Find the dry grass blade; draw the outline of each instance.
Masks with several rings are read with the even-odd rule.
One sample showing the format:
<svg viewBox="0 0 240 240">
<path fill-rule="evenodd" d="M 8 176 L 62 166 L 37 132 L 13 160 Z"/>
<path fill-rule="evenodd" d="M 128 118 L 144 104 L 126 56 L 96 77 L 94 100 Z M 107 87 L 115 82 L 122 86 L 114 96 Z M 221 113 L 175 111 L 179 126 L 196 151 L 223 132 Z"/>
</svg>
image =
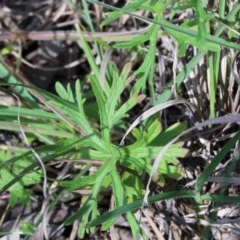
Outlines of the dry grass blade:
<svg viewBox="0 0 240 240">
<path fill-rule="evenodd" d="M 186 104 L 186 101 L 184 100 L 170 100 L 170 101 L 160 104 L 157 105 L 153 107 L 146 111 L 142 114 L 133 122 L 124 135 L 120 143 L 120 146 L 122 146 L 124 145 L 124 141 L 128 134 L 138 125 L 143 121 L 156 113 L 162 111 L 162 110 L 167 108 L 171 106 L 173 106 L 179 104 Z"/>
<path fill-rule="evenodd" d="M 43 219 L 41 224 L 40 225 L 38 230 L 42 232 L 46 240 L 47 239 L 48 240 L 49 239 L 47 229 L 48 219 L 47 215 L 49 198 L 48 186 L 47 181 L 47 174 L 46 169 L 42 160 L 40 156 L 31 146 L 23 129 L 21 125 L 20 117 L 20 113 L 18 111 L 18 117 L 17 115 L 20 131 L 21 133 L 27 146 L 30 150 L 39 163 L 43 172 L 43 191 L 44 201 L 42 205 L 42 214 L 41 214 Z M 21 105 L 20 100 L 15 94 L 15 98 L 17 99 L 18 105 L 18 109 L 19 109 Z"/>
<path fill-rule="evenodd" d="M 79 39 L 78 33 L 75 31 L 34 31 L 28 32 L 20 31 L 22 32 L 17 31 L 13 31 L 11 32 L 3 32 L 5 33 L 0 35 L 0 41 L 13 41 L 22 40 L 27 41 L 25 40 L 40 41 L 47 41 L 51 40 L 64 41 L 70 40 L 74 41 L 78 41 Z M 88 32 L 83 32 L 83 34 L 84 38 L 88 41 L 92 41 L 98 39 L 100 39 L 104 41 L 115 42 L 119 42 L 132 40 L 135 37 L 140 36 L 146 33 L 149 29 L 149 27 L 138 30 L 129 31 L 121 32 L 110 32 L 112 33 L 104 32 L 96 32 L 92 33 Z"/>
</svg>

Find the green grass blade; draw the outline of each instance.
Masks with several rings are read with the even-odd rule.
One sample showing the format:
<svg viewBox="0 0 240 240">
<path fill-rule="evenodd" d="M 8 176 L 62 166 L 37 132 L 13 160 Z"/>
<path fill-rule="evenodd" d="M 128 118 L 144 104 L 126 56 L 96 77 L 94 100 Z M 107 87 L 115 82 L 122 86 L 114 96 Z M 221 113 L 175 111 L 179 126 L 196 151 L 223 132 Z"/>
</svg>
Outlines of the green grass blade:
<svg viewBox="0 0 240 240">
<path fill-rule="evenodd" d="M 121 207 L 109 212 L 105 213 L 99 217 L 88 223 L 87 227 L 91 227 L 103 224 L 105 221 L 109 221 L 111 219 L 126 213 L 138 210 L 142 205 L 143 204 L 143 200 L 138 200 L 134 202 Z M 154 202 L 170 199 L 184 198 L 185 199 L 190 198 L 194 198 L 196 197 L 196 193 L 195 191 L 187 190 L 180 190 L 182 191 L 177 191 L 167 192 L 155 195 L 148 198 L 148 203 L 156 203 Z M 225 204 L 239 204 L 240 200 L 240 197 L 238 196 L 215 195 L 212 195 L 207 194 L 205 195 L 200 196 L 201 201 L 211 201 L 220 203 Z"/>
<path fill-rule="evenodd" d="M 134 211 L 138 209 L 142 206 L 143 202 L 142 198 L 141 200 L 138 200 L 130 204 L 125 205 L 110 212 L 108 212 L 95 219 L 88 224 L 87 227 L 91 227 L 96 226 L 103 223 L 104 222 L 123 214 L 127 213 L 128 212 Z M 182 191 L 177 191 L 167 192 L 156 195 L 149 197 L 148 201 L 149 203 L 153 203 L 157 201 L 160 201 L 173 198 L 193 198 L 195 197 L 195 193 L 194 191 L 186 190 L 180 190 Z"/>
<path fill-rule="evenodd" d="M 79 38 L 80 42 L 86 57 L 91 68 L 95 76 L 99 79 L 100 77 L 100 70 L 96 63 L 96 62 L 91 52 L 91 50 L 88 44 L 83 35 L 82 31 L 78 25 L 75 25 Z"/>
<path fill-rule="evenodd" d="M 216 95 L 217 81 L 215 72 L 214 67 L 214 58 L 213 53 L 208 53 L 208 83 L 209 89 L 210 111 L 210 118 L 214 118 L 215 117 L 215 113 Z"/>
<path fill-rule="evenodd" d="M 195 186 L 195 190 L 198 192 L 200 192 L 203 185 L 214 171 L 227 154 L 240 138 L 240 130 L 235 136 L 228 141 L 218 153 L 207 167 L 202 173 L 201 175 L 197 180 Z"/>
<path fill-rule="evenodd" d="M 221 204 L 235 204 L 239 205 L 240 199 L 240 197 L 238 196 L 229 196 L 220 194 L 218 195 L 213 195 L 205 194 L 207 195 L 203 195 L 200 197 L 202 201 L 210 201 Z"/>
<path fill-rule="evenodd" d="M 20 108 L 12 106 L 11 107 L 5 106 L 1 106 L 0 104 L 0 116 L 7 117 L 7 116 L 16 117 L 18 114 L 22 117 L 34 117 L 46 119 L 52 119 L 56 120 L 60 118 L 53 113 L 45 111 L 39 108 L 29 109 L 22 107 Z"/>
</svg>

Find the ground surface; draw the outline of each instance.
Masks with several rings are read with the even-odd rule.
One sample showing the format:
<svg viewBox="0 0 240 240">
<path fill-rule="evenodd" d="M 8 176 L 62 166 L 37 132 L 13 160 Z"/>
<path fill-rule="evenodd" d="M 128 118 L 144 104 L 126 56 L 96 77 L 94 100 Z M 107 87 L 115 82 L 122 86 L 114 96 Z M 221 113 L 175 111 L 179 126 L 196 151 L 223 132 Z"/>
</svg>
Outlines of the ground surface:
<svg viewBox="0 0 240 240">
<path fill-rule="evenodd" d="M 240 239 L 239 224 L 240 210 L 238 205 L 224 204 L 214 204 L 210 202 L 204 202 L 196 207 L 195 202 L 185 199 L 173 199 L 153 204 L 142 213 L 142 228 L 150 239 L 200 239 L 204 231 L 209 231 L 209 239 Z M 0 42 L 1 50 L 12 44 L 12 53 L 4 56 L 6 62 L 20 73 L 24 75 L 26 80 L 36 86 L 55 93 L 55 82 L 59 81 L 65 85 L 80 79 L 88 86 L 86 79 L 91 69 L 77 40 L 72 41 L 67 38 L 63 41 L 53 40 L 50 36 L 48 41 L 39 41 L 36 33 L 35 40 L 23 39 L 16 41 L 11 41 L 10 37 Z M 79 0 L 78 6 L 81 12 L 71 7 L 72 1 L 29 1 L 1 1 L 1 32 L 28 31 L 76 31 L 75 24 L 80 23 L 87 31 L 91 31 L 85 21 L 83 7 Z M 164 187 L 152 184 L 152 194 L 173 190 L 188 189 L 193 188 L 197 178 L 230 138 L 231 139 L 238 128 L 238 124 L 225 124 L 196 131 L 183 137 L 184 147 L 188 150 L 188 154 L 179 161 L 185 172 L 183 178 L 178 181 L 168 179 Z M 208 64 L 204 57 L 182 85 L 177 97 L 185 99 L 194 106 L 193 115 L 184 107 L 171 107 L 162 113 L 162 124 L 164 129 L 176 122 L 183 122 L 190 126 L 208 119 L 210 114 L 209 105 L 210 97 L 207 72 Z M 216 105 L 216 117 L 228 114 L 239 114 L 240 106 L 240 88 L 232 72 L 238 74 L 239 64 L 235 50 L 222 49 L 221 56 Z M 166 89 L 175 91 L 172 79 L 196 54 L 196 49 L 190 45 L 185 57 L 177 57 L 177 50 L 176 43 L 170 36 L 166 35 L 158 40 L 158 51 L 156 55 L 156 63 L 154 87 L 156 96 Z M 26 206 L 18 205 L 12 207 L 8 204 L 9 194 L 5 192 L 0 194 L 0 228 L 2 232 L 15 231 L 23 221 L 35 221 L 43 209 L 43 200 L 41 184 L 31 186 L 33 193 L 31 197 L 31 203 Z M 215 170 L 204 186 L 203 192 L 210 195 L 221 193 L 231 196 L 239 196 L 239 155 L 240 147 L 238 141 Z M 89 194 L 88 190 L 79 190 L 62 199 L 49 214 L 47 229 L 51 234 L 49 239 L 76 239 L 78 222 L 70 226 L 62 226 L 63 221 L 78 209 L 80 200 L 85 195 Z M 119 20 L 101 28 L 100 23 L 106 16 L 102 8 L 96 4 L 89 4 L 93 24 L 96 31 L 114 33 L 139 29 L 146 27 L 145 23 L 124 15 Z M 131 239 L 132 235 L 128 224 L 125 218 L 119 217 L 113 228 L 106 232 L 99 228 L 83 239 Z M 118 68 L 122 69 L 126 62 L 132 61 L 132 71 L 138 68 L 142 60 L 140 50 L 136 49 L 114 50 L 110 57 Z M 77 174 L 78 170 L 69 163 L 66 155 L 66 161 L 50 163 L 46 167 L 49 175 L 53 179 L 61 178 L 65 176 Z M 1 130 L 0 135 L 1 149 L 14 147 L 16 144 L 24 147 L 20 133 Z M 147 90 L 145 100 L 130 112 L 129 125 L 138 116 L 151 107 L 150 94 Z M 10 96 L 12 89 L 4 87 L 0 99 L 1 105 L 12 106 L 16 104 L 16 99 Z M 102 212 L 107 211 L 110 203 L 111 193 L 107 189 L 103 194 L 102 200 L 99 204 Z M 171 22 L 179 24 L 187 17 L 191 18 L 193 11 L 180 11 Z M 43 239 L 43 228 L 40 227 L 30 239 Z M 119 7 L 123 5 L 125 1 L 104 1 Z M 41 145 L 41 141 L 37 139 L 31 143 L 33 147 Z M 142 10 L 137 14 L 149 17 L 148 12 Z M 90 43 L 93 53 L 97 58 L 97 49 Z M 10 235 L 10 239 L 25 239 L 17 235 Z M 21 63 L 19 67 L 15 60 L 21 56 Z M 103 64 L 98 57 L 95 62 L 99 65 Z M 140 47 L 148 50 L 148 43 Z M 230 63 L 235 61 L 236 65 L 234 69 Z M 169 8 L 165 14 L 169 20 Z M 21 44 L 22 54 L 17 50 Z M 226 177 L 230 177 L 231 182 L 226 182 Z M 208 7 L 212 11 L 218 11 L 213 7 Z M 123 93 L 128 96 L 130 89 Z M 141 212 L 136 212 L 137 217 Z"/>
</svg>

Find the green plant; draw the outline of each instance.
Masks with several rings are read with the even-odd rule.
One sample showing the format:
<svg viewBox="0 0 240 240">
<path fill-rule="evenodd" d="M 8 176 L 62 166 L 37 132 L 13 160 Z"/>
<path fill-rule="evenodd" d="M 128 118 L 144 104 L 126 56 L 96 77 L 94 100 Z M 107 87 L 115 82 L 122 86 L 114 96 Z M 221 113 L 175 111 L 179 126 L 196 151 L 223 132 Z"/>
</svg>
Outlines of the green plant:
<svg viewBox="0 0 240 240">
<path fill-rule="evenodd" d="M 151 170 L 151 162 L 165 144 L 182 131 L 182 124 L 176 124 L 165 131 L 174 133 L 168 139 L 161 138 L 162 130 L 159 118 L 156 114 L 143 121 L 139 129 L 135 128 L 132 135 L 128 140 L 128 144 L 121 147 L 113 138 L 113 130 L 121 137 L 121 132 L 126 130 L 128 111 L 141 102 L 145 96 L 134 94 L 127 99 L 121 101 L 121 96 L 128 84 L 131 65 L 127 64 L 120 74 L 113 64 L 109 64 L 112 73 L 111 82 L 107 83 L 107 88 L 102 88 L 97 77 L 100 70 L 94 63 L 94 59 L 86 43 L 80 34 L 81 41 L 85 44 L 84 50 L 87 54 L 89 62 L 95 74 L 90 77 L 91 91 L 86 93 L 82 91 L 79 79 L 75 84 L 73 92 L 69 84 L 66 89 L 59 83 L 55 84 L 58 97 L 40 90 L 50 105 L 58 109 L 65 117 L 69 119 L 80 128 L 82 136 L 78 135 L 65 123 L 52 114 L 40 109 L 19 109 L 22 128 L 43 140 L 46 144 L 35 149 L 41 158 L 42 162 L 46 163 L 51 159 L 59 160 L 67 154 L 75 158 L 88 159 L 90 165 L 92 160 L 101 160 L 102 164 L 95 173 L 86 176 L 87 166 L 72 179 L 58 182 L 68 193 L 80 189 L 91 189 L 91 194 L 84 200 L 82 208 L 67 220 L 65 224 L 72 224 L 75 219 L 82 218 L 79 230 L 79 236 L 83 237 L 86 230 L 85 225 L 96 218 L 99 214 L 98 205 L 98 196 L 102 189 L 112 188 L 114 199 L 114 208 L 120 207 L 144 196 L 145 188 L 140 178 L 143 172 L 150 174 Z M 18 169 L 17 177 L 8 178 L 8 182 L 1 182 L 2 189 L 6 190 L 19 188 L 22 181 L 21 190 L 29 184 L 21 179 L 27 179 L 33 174 L 37 174 L 38 164 L 29 150 L 22 154 L 6 160 L 5 164 L 16 166 L 24 161 L 24 170 Z M 178 179 L 182 177 L 182 171 L 179 167 L 178 157 L 182 157 L 186 154 L 186 150 L 182 148 L 182 144 L 178 143 L 172 146 L 166 153 L 164 159 L 158 170 L 161 180 L 156 179 L 160 185 L 164 185 L 164 177 Z M 17 107 L 2 107 L 2 115 L 8 116 L 9 123 L 14 124 L 14 115 L 17 111 Z M 135 237 L 137 236 L 138 224 L 133 214 L 129 212 L 127 217 Z M 98 114 L 87 111 L 89 101 L 95 99 L 93 107 Z M 105 223 L 103 229 L 107 229 L 113 224 L 112 220 Z M 40 182 L 39 178 L 30 184 Z M 134 175 L 125 168 L 134 171 Z"/>
<path fill-rule="evenodd" d="M 79 231 L 79 236 L 83 237 L 86 230 L 84 226 L 92 219 L 96 218 L 99 212 L 97 207 L 98 201 L 97 197 L 102 189 L 111 187 L 114 195 L 114 207 L 119 207 L 133 200 L 142 196 L 145 188 L 140 179 L 141 173 L 146 172 L 150 174 L 151 168 L 151 161 L 161 149 L 165 140 L 161 139 L 161 126 L 158 118 L 154 117 L 149 119 L 140 129 L 135 129 L 131 141 L 133 143 L 122 147 L 117 146 L 112 140 L 112 132 L 115 127 L 125 126 L 124 119 L 128 110 L 137 104 L 142 96 L 132 96 L 122 105 L 118 107 L 118 102 L 121 94 L 127 83 L 127 73 L 125 68 L 119 77 L 116 69 L 114 69 L 114 78 L 108 95 L 104 93 L 98 81 L 95 77 L 91 77 L 91 85 L 96 97 L 100 119 L 98 128 L 92 129 L 93 123 L 89 122 L 84 112 L 83 98 L 81 94 L 80 81 L 77 82 L 75 88 L 75 100 L 74 95 L 69 87 L 67 91 L 58 83 L 56 87 L 58 93 L 61 97 L 61 100 L 51 101 L 51 103 L 58 107 L 67 116 L 77 123 L 86 134 L 81 143 L 75 146 L 76 150 L 75 157 L 92 160 L 102 160 L 103 163 L 96 172 L 89 176 L 85 176 L 80 172 L 73 180 L 59 182 L 61 186 L 66 188 L 70 192 L 77 189 L 88 188 L 92 190 L 90 196 L 85 201 L 80 210 L 67 220 L 66 224 L 71 224 L 81 216 L 81 223 Z M 181 178 L 181 170 L 177 166 L 178 162 L 177 157 L 184 156 L 187 152 L 178 144 L 172 146 L 166 154 L 163 162 L 159 168 L 160 177 L 167 176 L 176 179 Z M 127 217 L 136 238 L 137 230 L 137 223 L 132 214 L 128 212 Z M 120 175 L 120 168 L 126 168 L 136 172 L 136 176 L 126 171 Z M 182 130 L 180 125 L 175 125 L 171 130 L 177 134 Z M 113 222 L 112 221 L 105 223 L 103 229 L 108 228 Z M 162 177 L 161 185 L 165 183 Z"/>
</svg>

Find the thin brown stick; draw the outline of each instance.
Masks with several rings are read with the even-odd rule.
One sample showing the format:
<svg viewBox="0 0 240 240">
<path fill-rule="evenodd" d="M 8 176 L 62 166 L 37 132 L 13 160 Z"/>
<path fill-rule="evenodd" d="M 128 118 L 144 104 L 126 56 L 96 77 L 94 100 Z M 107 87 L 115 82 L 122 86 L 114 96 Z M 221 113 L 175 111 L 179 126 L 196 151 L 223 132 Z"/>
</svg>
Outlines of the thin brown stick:
<svg viewBox="0 0 240 240">
<path fill-rule="evenodd" d="M 146 211 L 143 211 L 144 216 L 146 217 L 147 221 L 155 234 L 156 238 L 159 240 L 164 240 L 164 238 L 154 222 L 149 216 Z"/>
<path fill-rule="evenodd" d="M 17 31 L 9 32 L 11 31 L 7 32 L 2 32 L 0 36 L 0 41 L 15 41 L 20 40 L 24 41 L 28 40 L 37 41 L 46 41 L 53 40 L 64 41 L 68 40 L 77 41 L 79 40 L 79 36 L 77 32 L 75 31 L 33 31 L 29 32 L 25 31 Z M 88 32 L 84 32 L 83 35 L 86 39 L 88 41 L 92 41 L 98 39 L 111 42 L 127 41 L 131 40 L 135 37 L 145 34 L 149 29 L 149 27 L 147 27 L 142 29 L 138 30 L 119 32 L 94 32 L 92 33 Z"/>
<path fill-rule="evenodd" d="M 0 231 L 2 227 L 2 226 L 7 215 L 8 211 L 10 207 L 10 203 L 8 203 L 3 213 L 2 214 L 0 221 Z M 10 196 L 7 197 L 10 198 Z"/>
</svg>

